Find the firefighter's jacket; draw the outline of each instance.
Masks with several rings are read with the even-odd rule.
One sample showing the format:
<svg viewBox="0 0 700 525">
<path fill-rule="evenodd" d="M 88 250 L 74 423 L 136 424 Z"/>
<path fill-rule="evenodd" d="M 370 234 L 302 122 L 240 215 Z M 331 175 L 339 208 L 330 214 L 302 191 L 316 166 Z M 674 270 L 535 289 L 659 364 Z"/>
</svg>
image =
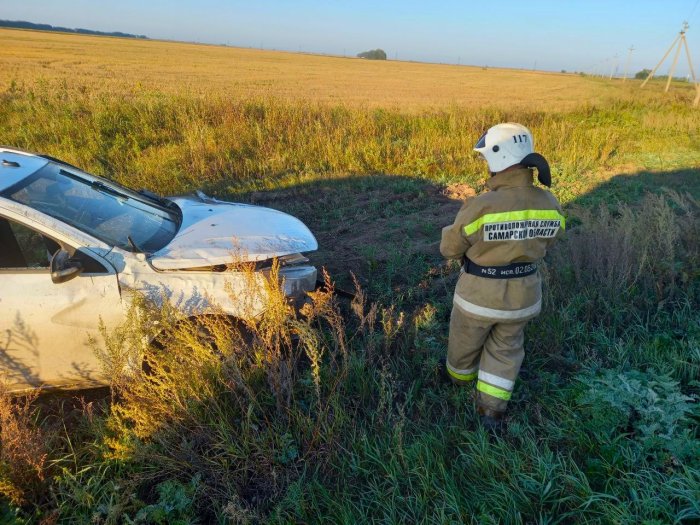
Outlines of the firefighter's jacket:
<svg viewBox="0 0 700 525">
<path fill-rule="evenodd" d="M 473 198 L 466 202 L 458 213 L 453 225 L 443 228 L 440 249 L 443 256 L 449 259 L 462 259 L 464 255 L 479 266 L 505 266 L 513 263 L 536 262 L 543 258 L 547 249 L 555 240 L 564 234 L 565 220 L 559 203 L 549 191 L 533 186 L 533 171 L 526 168 L 516 168 L 493 175 L 487 183 L 490 191 Z M 455 292 L 454 304 L 467 315 L 473 318 L 501 322 L 514 322 L 534 318 L 541 311 L 541 279 L 538 272 L 524 277 L 501 279 L 486 278 L 461 272 Z"/>
</svg>

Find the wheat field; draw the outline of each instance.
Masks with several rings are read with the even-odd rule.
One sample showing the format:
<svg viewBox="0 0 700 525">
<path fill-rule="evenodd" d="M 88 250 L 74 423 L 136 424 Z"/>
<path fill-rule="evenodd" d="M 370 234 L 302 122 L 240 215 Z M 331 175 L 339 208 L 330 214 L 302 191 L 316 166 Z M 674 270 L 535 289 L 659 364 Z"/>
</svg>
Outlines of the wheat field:
<svg viewBox="0 0 700 525">
<path fill-rule="evenodd" d="M 568 110 L 581 105 L 606 102 L 628 94 L 638 86 L 637 82 L 619 83 L 568 74 L 396 61 L 370 61 L 361 59 L 171 42 L 101 37 L 18 30 L 0 29 L 0 67 L 3 71 L 0 87 L 6 87 L 12 82 L 58 81 L 96 93 L 130 93 L 145 90 L 156 90 L 174 94 L 213 95 L 242 98 L 265 98 L 270 96 L 289 101 L 309 101 L 353 106 L 412 111 L 443 109 L 455 106 L 473 109 L 491 107 L 540 111 Z M 685 97 L 692 98 L 692 91 L 688 86 L 680 89 Z"/>
</svg>

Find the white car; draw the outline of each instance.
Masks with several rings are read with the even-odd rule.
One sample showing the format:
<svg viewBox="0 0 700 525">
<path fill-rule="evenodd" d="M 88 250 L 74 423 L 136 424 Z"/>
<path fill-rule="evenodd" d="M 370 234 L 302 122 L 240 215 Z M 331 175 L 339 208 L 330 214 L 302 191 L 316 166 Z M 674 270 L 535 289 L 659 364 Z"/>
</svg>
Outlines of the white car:
<svg viewBox="0 0 700 525">
<path fill-rule="evenodd" d="M 317 271 L 301 253 L 317 250 L 317 239 L 299 219 L 269 208 L 220 201 L 203 196 L 163 198 L 146 191 L 136 192 L 52 158 L 0 146 L 0 371 L 12 392 L 37 387 L 86 387 L 101 383 L 100 366 L 92 348 L 87 344 L 88 336 L 97 336 L 100 317 L 107 327 L 118 325 L 125 317 L 131 291 L 139 291 L 157 300 L 165 295 L 188 315 L 198 314 L 214 303 L 232 317 L 250 316 L 250 276 L 235 270 L 235 263 L 256 263 L 256 277 L 260 282 L 276 257 L 280 262 L 285 294 L 296 299 L 315 288 Z M 260 301 L 253 308 L 263 311 L 265 305 Z"/>
</svg>

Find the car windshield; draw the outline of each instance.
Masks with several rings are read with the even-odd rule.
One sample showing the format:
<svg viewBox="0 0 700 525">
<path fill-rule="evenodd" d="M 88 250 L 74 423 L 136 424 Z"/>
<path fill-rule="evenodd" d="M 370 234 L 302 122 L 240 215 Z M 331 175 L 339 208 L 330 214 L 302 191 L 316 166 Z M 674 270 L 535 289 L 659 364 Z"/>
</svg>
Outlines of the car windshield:
<svg viewBox="0 0 700 525">
<path fill-rule="evenodd" d="M 173 211 L 151 202 L 141 195 L 114 184 L 69 170 L 57 164 L 49 163 L 45 167 L 3 192 L 2 196 L 30 207 L 66 223 L 113 246 L 129 251 L 155 252 L 167 245 L 174 238 L 179 226 L 179 217 Z"/>
</svg>

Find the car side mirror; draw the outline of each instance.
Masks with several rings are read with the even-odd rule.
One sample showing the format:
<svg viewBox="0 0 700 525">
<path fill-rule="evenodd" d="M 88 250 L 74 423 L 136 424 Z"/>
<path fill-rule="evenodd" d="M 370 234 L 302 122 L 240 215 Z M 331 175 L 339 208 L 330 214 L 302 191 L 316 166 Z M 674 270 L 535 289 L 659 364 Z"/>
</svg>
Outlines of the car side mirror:
<svg viewBox="0 0 700 525">
<path fill-rule="evenodd" d="M 83 270 L 81 262 L 71 258 L 69 253 L 63 249 L 59 249 L 52 257 L 50 266 L 52 283 L 59 284 L 68 281 L 78 276 Z"/>
</svg>

